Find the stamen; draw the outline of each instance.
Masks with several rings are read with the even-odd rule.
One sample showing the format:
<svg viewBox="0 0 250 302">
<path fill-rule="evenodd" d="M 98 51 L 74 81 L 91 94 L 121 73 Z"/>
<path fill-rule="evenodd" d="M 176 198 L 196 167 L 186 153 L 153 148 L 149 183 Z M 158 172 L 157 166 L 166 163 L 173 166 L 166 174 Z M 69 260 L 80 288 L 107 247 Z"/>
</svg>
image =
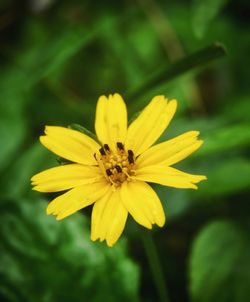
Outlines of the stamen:
<svg viewBox="0 0 250 302">
<path fill-rule="evenodd" d="M 103 147 L 99 149 L 99 151 L 102 156 L 106 155 L 104 148 Z"/>
<path fill-rule="evenodd" d="M 112 188 L 113 192 L 116 190 L 117 184 L 113 181 L 111 177 L 108 177 L 110 181 L 112 184 Z"/>
<path fill-rule="evenodd" d="M 132 150 L 128 150 L 128 160 L 130 164 L 133 164 L 134 162 L 134 154 Z"/>
<path fill-rule="evenodd" d="M 124 150 L 124 147 L 122 143 L 121 142 L 117 142 L 117 148 L 120 150 Z"/>
<path fill-rule="evenodd" d="M 128 158 L 129 164 L 133 164 L 134 162 L 134 161 L 133 157 L 128 156 Z"/>
<path fill-rule="evenodd" d="M 109 145 L 108 144 L 104 144 L 104 148 L 106 151 L 110 151 Z"/>
<path fill-rule="evenodd" d="M 109 176 L 113 175 L 112 171 L 110 169 L 106 169 L 106 174 Z"/>
<path fill-rule="evenodd" d="M 123 170 L 123 173 L 128 177 L 126 178 L 130 179 L 130 176 L 126 170 Z"/>
<path fill-rule="evenodd" d="M 132 156 L 134 156 L 134 154 L 132 150 L 128 150 L 128 154 Z"/>
<path fill-rule="evenodd" d="M 115 167 L 118 173 L 122 173 L 122 168 L 118 165 L 115 166 Z"/>
<path fill-rule="evenodd" d="M 93 155 L 97 162 L 103 174 L 109 182 L 111 184 L 112 188 L 116 188 L 122 185 L 122 183 L 126 181 L 130 181 L 132 176 L 135 174 L 135 158 L 134 154 L 132 150 L 126 150 L 124 144 L 121 142 L 116 142 L 116 150 L 114 150 L 107 144 L 103 144 L 103 146 L 99 149 L 99 153 L 94 153 Z"/>
</svg>

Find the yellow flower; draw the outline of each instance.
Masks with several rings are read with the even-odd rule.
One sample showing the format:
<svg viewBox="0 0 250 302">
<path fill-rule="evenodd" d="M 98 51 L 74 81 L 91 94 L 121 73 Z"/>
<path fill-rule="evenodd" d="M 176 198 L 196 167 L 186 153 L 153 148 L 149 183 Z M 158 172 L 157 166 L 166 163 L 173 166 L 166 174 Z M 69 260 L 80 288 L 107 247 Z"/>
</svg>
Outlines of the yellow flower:
<svg viewBox="0 0 250 302">
<path fill-rule="evenodd" d="M 153 145 L 167 127 L 176 111 L 177 104 L 176 100 L 168 100 L 163 96 L 155 96 L 135 120 L 127 128 L 127 108 L 122 98 L 118 93 L 108 97 L 102 96 L 98 100 L 96 112 L 95 127 L 96 133 L 99 143 L 81 132 L 67 128 L 54 126 L 46 126 L 45 135 L 40 137 L 41 144 L 59 156 L 73 163 L 52 168 L 37 174 L 31 178 L 35 190 L 42 192 L 49 192 L 68 191 L 51 201 L 47 208 L 47 214 L 56 215 L 58 220 L 62 219 L 87 206 L 94 204 L 92 212 L 91 225 L 91 239 L 94 241 L 98 239 L 107 241 L 108 246 L 112 246 L 118 239 L 123 231 L 127 220 L 128 212 L 136 222 L 149 229 L 155 224 L 161 227 L 165 224 L 165 215 L 160 201 L 157 195 L 147 182 L 155 183 L 176 188 L 198 188 L 195 184 L 207 178 L 205 176 L 189 174 L 178 170 L 170 166 L 182 160 L 195 151 L 202 145 L 202 141 L 197 139 L 199 132 L 195 131 L 189 131 L 165 142 Z"/>
</svg>

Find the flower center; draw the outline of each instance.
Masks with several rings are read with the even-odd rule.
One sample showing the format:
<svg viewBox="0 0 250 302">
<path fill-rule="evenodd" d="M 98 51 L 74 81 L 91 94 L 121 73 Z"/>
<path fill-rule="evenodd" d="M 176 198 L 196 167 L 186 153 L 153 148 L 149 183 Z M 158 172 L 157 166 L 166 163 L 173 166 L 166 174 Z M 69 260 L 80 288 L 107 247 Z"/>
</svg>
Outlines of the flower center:
<svg viewBox="0 0 250 302">
<path fill-rule="evenodd" d="M 117 142 L 115 151 L 111 150 L 108 144 L 104 144 L 102 148 L 99 149 L 99 154 L 95 153 L 94 156 L 99 165 L 100 168 L 105 176 L 110 182 L 110 183 L 116 187 L 121 185 L 124 181 L 129 180 L 131 176 L 135 174 L 135 159 L 134 154 L 132 150 L 125 150 L 124 146 L 121 142 Z"/>
</svg>

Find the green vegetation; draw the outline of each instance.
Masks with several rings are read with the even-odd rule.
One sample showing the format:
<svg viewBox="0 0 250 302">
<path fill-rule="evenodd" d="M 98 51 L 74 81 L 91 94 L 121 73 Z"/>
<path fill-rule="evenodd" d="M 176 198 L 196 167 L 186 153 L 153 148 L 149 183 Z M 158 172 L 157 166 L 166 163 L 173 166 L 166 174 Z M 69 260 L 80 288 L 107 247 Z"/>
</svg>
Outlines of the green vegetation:
<svg viewBox="0 0 250 302">
<path fill-rule="evenodd" d="M 250 10 L 249 1 L 206 0 L 178 1 L 152 0 L 122 1 L 54 0 L 8 1 L 0 1 L 0 169 L 1 175 L 0 226 L 0 300 L 10 302 L 91 301 L 95 302 L 114 301 L 165 301 L 167 294 L 171 302 L 244 302 L 249 300 L 250 292 L 249 234 L 250 228 L 250 206 L 249 202 L 250 176 L 249 148 L 250 144 L 250 94 L 249 85 L 250 71 L 249 54 L 250 48 L 249 21 L 245 13 Z M 208 180 L 199 184 L 199 190 L 180 190 L 153 185 L 163 202 L 167 218 L 165 227 L 147 231 L 130 219 L 124 233 L 118 243 L 111 249 L 104 244 L 91 242 L 89 236 L 91 208 L 80 212 L 58 223 L 53 217 L 46 216 L 45 207 L 54 194 L 40 194 L 31 190 L 30 177 L 34 174 L 57 164 L 55 157 L 39 144 L 38 139 L 46 125 L 70 126 L 84 131 L 93 130 L 96 101 L 100 95 L 116 92 L 122 94 L 127 102 L 130 120 L 147 104 L 154 95 L 161 94 L 178 100 L 178 113 L 160 140 L 164 140 L 189 130 L 199 130 L 205 143 L 200 150 L 177 166 L 188 172 L 207 175 Z M 164 289 L 166 283 L 168 294 Z"/>
</svg>

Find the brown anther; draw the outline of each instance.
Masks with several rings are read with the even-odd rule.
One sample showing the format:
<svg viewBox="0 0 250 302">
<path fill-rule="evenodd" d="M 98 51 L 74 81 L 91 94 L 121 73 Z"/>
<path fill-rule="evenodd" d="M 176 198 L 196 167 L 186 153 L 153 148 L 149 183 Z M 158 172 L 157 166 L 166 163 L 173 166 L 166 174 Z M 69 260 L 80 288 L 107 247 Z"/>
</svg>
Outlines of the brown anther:
<svg viewBox="0 0 250 302">
<path fill-rule="evenodd" d="M 116 169 L 118 173 L 122 173 L 122 168 L 118 165 L 116 165 L 115 168 Z"/>
<path fill-rule="evenodd" d="M 108 144 L 103 144 L 103 146 L 99 149 L 99 153 L 94 153 L 94 157 L 99 165 L 102 172 L 113 187 L 118 187 L 124 182 L 131 179 L 131 176 L 135 174 L 134 172 L 135 166 L 135 159 L 134 154 L 132 150 L 126 150 L 123 143 L 117 141 L 115 150 L 110 148 Z"/>
<path fill-rule="evenodd" d="M 133 164 L 134 163 L 134 159 L 132 157 L 128 156 L 128 160 L 130 164 Z"/>
<path fill-rule="evenodd" d="M 132 150 L 128 150 L 128 155 L 134 156 L 134 154 Z"/>
<path fill-rule="evenodd" d="M 134 162 L 134 154 L 132 150 L 128 150 L 128 160 L 130 164 L 133 164 Z"/>
<path fill-rule="evenodd" d="M 122 143 L 121 142 L 117 142 L 117 148 L 120 150 L 124 150 L 124 147 Z"/>
<path fill-rule="evenodd" d="M 112 176 L 113 174 L 111 170 L 110 169 L 106 169 L 106 173 L 108 176 Z"/>
<path fill-rule="evenodd" d="M 110 151 L 109 145 L 108 144 L 104 144 L 104 148 L 106 151 Z"/>
<path fill-rule="evenodd" d="M 106 155 L 105 151 L 103 147 L 102 146 L 99 150 L 99 151 L 102 156 Z"/>
</svg>

